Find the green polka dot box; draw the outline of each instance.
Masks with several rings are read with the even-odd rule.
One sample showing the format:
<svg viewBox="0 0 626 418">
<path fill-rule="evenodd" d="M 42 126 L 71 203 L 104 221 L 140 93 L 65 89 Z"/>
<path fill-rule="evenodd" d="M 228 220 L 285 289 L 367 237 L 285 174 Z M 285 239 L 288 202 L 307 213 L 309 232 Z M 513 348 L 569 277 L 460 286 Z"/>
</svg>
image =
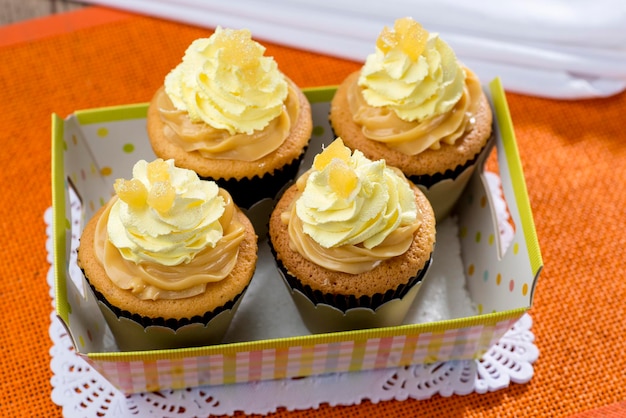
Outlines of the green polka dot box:
<svg viewBox="0 0 626 418">
<path fill-rule="evenodd" d="M 494 133 L 453 212 L 441 225 L 431 267 L 423 281 L 422 288 L 433 280 L 437 268 L 458 265 L 456 282 L 449 276 L 446 286 L 467 296 L 468 312 L 456 317 L 430 318 L 422 313 L 441 308 L 433 297 L 418 297 L 414 302 L 422 312 L 409 315 L 402 325 L 312 334 L 304 325 L 277 270 L 265 238 L 261 236 L 257 270 L 224 338 L 217 344 L 200 347 L 127 351 L 119 350 L 95 298 L 76 264 L 76 243 L 83 225 L 112 195 L 115 178 L 132 178 L 131 170 L 136 161 L 155 159 L 146 134 L 147 103 L 77 111 L 65 118 L 52 114 L 52 147 L 53 259 L 56 313 L 66 328 L 78 354 L 115 386 L 125 393 L 130 393 L 296 377 L 339 372 L 347 372 L 461 359 L 478 359 L 505 334 L 531 306 L 538 277 L 543 265 L 507 103 L 500 79 L 495 79 L 484 87 L 494 111 Z M 334 86 L 304 90 L 312 104 L 314 125 L 313 136 L 301 169 L 306 169 L 313 156 L 334 139 L 328 120 L 329 103 L 335 91 Z M 487 155 L 496 160 L 498 183 L 497 193 L 488 183 L 485 167 Z M 445 239 L 443 227 L 452 225 L 451 239 Z M 260 210 L 255 216 L 266 216 L 268 212 Z M 449 267 L 442 275 L 451 275 Z"/>
</svg>

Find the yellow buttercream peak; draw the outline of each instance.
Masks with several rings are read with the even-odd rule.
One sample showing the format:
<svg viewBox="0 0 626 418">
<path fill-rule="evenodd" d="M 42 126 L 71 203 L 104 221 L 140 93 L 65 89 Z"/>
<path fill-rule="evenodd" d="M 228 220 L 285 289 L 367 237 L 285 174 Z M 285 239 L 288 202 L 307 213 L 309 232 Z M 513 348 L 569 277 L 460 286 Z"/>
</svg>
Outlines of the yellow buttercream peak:
<svg viewBox="0 0 626 418">
<path fill-rule="evenodd" d="M 204 123 L 217 130 L 226 130 L 230 136 L 241 133 L 251 135 L 256 131 L 262 131 L 276 118 L 283 113 L 286 99 L 289 93 L 287 79 L 279 70 L 276 62 L 271 56 L 264 56 L 265 48 L 251 38 L 250 30 L 245 29 L 235 30 L 218 27 L 210 37 L 197 39 L 188 47 L 182 60 L 164 79 L 165 92 L 176 109 L 184 111 L 192 122 Z"/>
</svg>

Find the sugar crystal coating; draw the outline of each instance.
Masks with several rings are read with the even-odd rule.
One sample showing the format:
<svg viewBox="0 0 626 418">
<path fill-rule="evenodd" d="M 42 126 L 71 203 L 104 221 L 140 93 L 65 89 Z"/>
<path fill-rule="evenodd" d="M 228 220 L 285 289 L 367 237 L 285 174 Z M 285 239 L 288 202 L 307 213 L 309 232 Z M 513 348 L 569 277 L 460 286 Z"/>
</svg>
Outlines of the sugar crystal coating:
<svg viewBox="0 0 626 418">
<path fill-rule="evenodd" d="M 351 152 L 349 148 L 345 147 L 341 138 L 337 138 L 319 154 L 315 156 L 313 165 L 316 170 L 321 171 L 335 158 L 342 160 L 347 162 L 350 158 Z"/>
<path fill-rule="evenodd" d="M 359 183 L 359 178 L 355 171 L 349 167 L 345 161 L 337 159 L 334 159 L 329 166 L 329 179 L 328 181 L 331 188 L 338 196 L 345 199 L 349 197 L 352 192 L 356 189 Z"/>
<path fill-rule="evenodd" d="M 251 33 L 247 30 L 231 30 L 221 32 L 216 34 L 215 43 L 216 47 L 222 48 L 220 58 L 226 62 L 244 67 L 248 65 L 255 64 L 262 55 L 265 49 L 258 44 L 251 41 Z"/>
<path fill-rule="evenodd" d="M 149 192 L 147 201 L 149 206 L 161 213 L 166 213 L 173 206 L 176 196 L 176 192 L 173 186 L 167 182 L 160 181 L 153 184 Z"/>
<path fill-rule="evenodd" d="M 415 62 L 424 50 L 429 36 L 429 34 L 421 25 L 410 18 L 406 17 L 395 20 L 393 30 L 385 26 L 377 39 L 376 45 L 382 52 L 387 53 L 397 47 Z"/>
<path fill-rule="evenodd" d="M 127 180 L 119 178 L 115 182 L 114 189 L 118 197 L 123 201 L 129 205 L 138 208 L 144 206 L 146 203 L 148 195 L 148 191 L 142 182 L 137 179 Z"/>
<path fill-rule="evenodd" d="M 170 180 L 170 176 L 168 164 L 162 159 L 157 159 L 147 164 L 147 175 L 148 179 L 151 183 L 162 182 L 167 182 Z"/>
</svg>

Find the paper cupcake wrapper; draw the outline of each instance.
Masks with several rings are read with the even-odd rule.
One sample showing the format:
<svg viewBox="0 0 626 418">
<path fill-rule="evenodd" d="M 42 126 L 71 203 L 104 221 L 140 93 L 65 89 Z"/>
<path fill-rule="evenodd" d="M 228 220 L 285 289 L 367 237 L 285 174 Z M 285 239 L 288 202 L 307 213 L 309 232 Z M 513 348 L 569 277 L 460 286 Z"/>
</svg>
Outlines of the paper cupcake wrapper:
<svg viewBox="0 0 626 418">
<path fill-rule="evenodd" d="M 297 290 L 303 294 L 316 305 L 321 303 L 329 305 L 334 307 L 345 313 L 347 310 L 357 308 L 365 308 L 375 310 L 385 303 L 393 299 L 399 299 L 405 296 L 411 288 L 422 280 L 431 263 L 431 257 L 421 270 L 405 284 L 401 284 L 395 289 L 391 289 L 383 294 L 378 293 L 371 296 L 365 295 L 358 297 L 351 295 L 330 294 L 311 289 L 309 285 L 303 285 L 298 279 L 291 275 L 281 262 L 277 260 L 277 265 L 289 288 Z"/>
<path fill-rule="evenodd" d="M 268 239 L 268 244 L 277 267 L 285 280 L 288 287 L 293 289 L 297 289 L 315 304 L 322 303 L 333 306 L 344 312 L 349 309 L 362 307 L 375 310 L 381 305 L 392 299 L 402 298 L 413 286 L 421 281 L 430 267 L 432 260 L 432 252 L 422 268 L 416 275 L 412 277 L 404 284 L 399 285 L 396 289 L 390 289 L 383 294 L 379 293 L 370 296 L 366 295 L 359 297 L 352 295 L 331 294 L 322 292 L 318 290 L 313 290 L 310 286 L 302 284 L 297 278 L 293 276 L 278 258 L 270 239 Z"/>
<path fill-rule="evenodd" d="M 247 287 L 233 299 L 222 306 L 201 316 L 195 316 L 191 318 L 173 319 L 144 317 L 119 308 L 114 306 L 86 280 L 95 296 L 99 307 L 121 351 L 139 351 L 204 346 L 220 343 L 224 336 L 245 294 Z"/>
<path fill-rule="evenodd" d="M 258 202 L 264 199 L 268 199 L 275 200 L 286 184 L 293 181 L 297 174 L 301 163 L 306 153 L 307 146 L 303 150 L 299 157 L 282 167 L 276 169 L 271 173 L 267 173 L 260 177 L 256 175 L 251 178 L 245 177 L 241 179 L 231 178 L 218 178 L 204 177 L 200 176 L 201 179 L 214 181 L 221 187 L 230 193 L 235 203 L 242 209 L 249 209 Z"/>
<path fill-rule="evenodd" d="M 421 287 L 421 280 L 413 285 L 402 298 L 396 298 L 382 304 L 375 310 L 363 307 L 349 309 L 344 312 L 333 306 L 322 303 L 315 304 L 297 289 L 289 288 L 293 300 L 305 325 L 311 333 L 317 334 L 322 333 L 331 333 L 355 330 L 397 326 L 402 324 Z"/>
<path fill-rule="evenodd" d="M 453 180 L 459 177 L 466 169 L 475 165 L 479 158 L 482 152 L 487 147 L 483 147 L 481 151 L 468 160 L 463 164 L 459 165 L 454 169 L 447 169 L 445 172 L 441 173 L 407 176 L 407 178 L 415 184 L 423 186 L 426 188 L 430 188 L 437 183 L 446 180 Z"/>
<path fill-rule="evenodd" d="M 494 143 L 493 135 L 478 154 L 463 164 L 458 166 L 453 170 L 448 170 L 443 173 L 437 173 L 433 175 L 426 175 L 408 176 L 409 180 L 419 187 L 429 200 L 434 211 L 437 222 L 440 222 L 450 214 L 468 183 L 476 168 L 482 163 L 489 153 Z"/>
<path fill-rule="evenodd" d="M 318 291 L 311 291 L 310 286 L 302 286 L 300 282 L 292 276 L 280 261 L 276 259 L 278 270 L 286 285 L 305 325 L 313 333 L 323 333 L 401 325 L 421 286 L 422 281 L 430 266 L 432 257 L 427 262 L 417 275 L 411 278 L 408 283 L 400 286 L 396 289 L 388 291 L 384 294 L 379 294 L 357 298 L 349 296 L 324 294 Z"/>
<path fill-rule="evenodd" d="M 405 317 L 432 262 L 432 254 L 419 272 L 406 283 L 388 291 L 383 294 L 379 293 L 371 296 L 365 295 L 358 298 L 352 295 L 338 295 L 324 293 L 301 283 L 297 278 L 293 276 L 277 257 L 270 240 L 267 241 L 274 258 L 278 271 L 291 294 L 305 324 L 310 331 L 316 333 L 399 325 Z"/>
</svg>

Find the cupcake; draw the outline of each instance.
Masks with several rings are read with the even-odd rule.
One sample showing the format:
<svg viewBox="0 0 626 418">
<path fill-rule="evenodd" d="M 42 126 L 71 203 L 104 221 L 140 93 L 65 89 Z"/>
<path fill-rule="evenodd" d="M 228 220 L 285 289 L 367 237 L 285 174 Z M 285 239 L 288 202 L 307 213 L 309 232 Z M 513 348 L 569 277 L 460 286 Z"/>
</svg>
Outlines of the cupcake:
<svg viewBox="0 0 626 418">
<path fill-rule="evenodd" d="M 429 201 L 398 169 L 387 166 L 384 160 L 370 161 L 358 149 L 352 153 L 338 137 L 334 142 L 315 157 L 313 166 L 285 191 L 271 214 L 269 225 L 269 241 L 278 267 L 307 327 L 313 332 L 323 332 L 397 325 L 401 323 L 419 288 L 421 281 L 429 266 L 435 242 L 435 217 Z"/>
<path fill-rule="evenodd" d="M 428 32 L 409 17 L 396 20 L 393 30 L 385 27 L 377 39 L 375 52 L 368 56 L 362 68 L 348 76 L 338 88 L 331 104 L 329 119 L 336 135 L 341 136 L 347 146 L 361 151 L 370 159 L 385 159 L 388 165 L 397 167 L 414 183 L 420 186 L 431 201 L 439 221 L 449 214 L 471 175 L 481 151 L 485 150 L 492 131 L 492 111 L 477 76 L 458 61 L 452 49 L 436 34 Z"/>
<path fill-rule="evenodd" d="M 246 209 L 264 198 L 274 199 L 283 186 L 294 179 L 311 136 L 312 128 L 311 107 L 306 97 L 296 84 L 282 73 L 272 57 L 264 56 L 265 48 L 251 39 L 251 31 L 217 28 L 211 37 L 194 40 L 186 51 L 182 61 L 165 77 L 163 85 L 157 90 L 150 103 L 147 116 L 147 132 L 156 157 L 175 160 L 177 166 L 195 171 L 201 178 L 213 180 L 230 192 L 237 205 Z"/>
<path fill-rule="evenodd" d="M 121 350 L 157 349 L 207 345 L 220 341 L 254 274 L 257 260 L 257 238 L 251 222 L 233 202 L 227 191 L 218 187 L 215 182 L 200 180 L 193 171 L 175 167 L 173 160 L 158 159 L 149 163 L 143 160 L 135 163 L 132 180 L 118 179 L 115 183 L 115 195 L 87 223 L 81 235 L 78 253 L 78 264 L 95 296 Z"/>
</svg>

